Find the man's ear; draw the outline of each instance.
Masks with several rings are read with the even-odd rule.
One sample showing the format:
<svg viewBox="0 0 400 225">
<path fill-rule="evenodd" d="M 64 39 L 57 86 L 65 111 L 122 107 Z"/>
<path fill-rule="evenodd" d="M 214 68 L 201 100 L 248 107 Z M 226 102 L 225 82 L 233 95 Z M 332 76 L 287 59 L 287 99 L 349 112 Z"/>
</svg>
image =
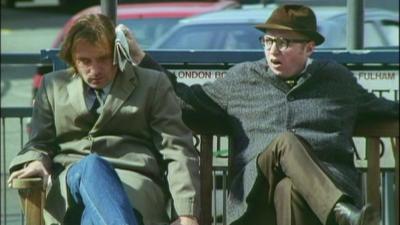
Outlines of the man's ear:
<svg viewBox="0 0 400 225">
<path fill-rule="evenodd" d="M 306 52 L 309 57 L 314 51 L 315 47 L 315 42 L 311 41 L 312 42 L 308 42 L 305 47 Z"/>
</svg>

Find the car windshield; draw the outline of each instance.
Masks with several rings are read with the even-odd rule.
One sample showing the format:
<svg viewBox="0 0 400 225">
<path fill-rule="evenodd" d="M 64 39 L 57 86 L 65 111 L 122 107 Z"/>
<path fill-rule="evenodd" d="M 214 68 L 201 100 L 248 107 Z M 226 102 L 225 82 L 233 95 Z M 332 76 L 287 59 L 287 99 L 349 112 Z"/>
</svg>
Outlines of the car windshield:
<svg viewBox="0 0 400 225">
<path fill-rule="evenodd" d="M 188 26 L 178 30 L 168 37 L 169 38 L 159 45 L 155 44 L 152 48 L 161 49 L 199 49 L 203 50 L 210 49 L 239 50 L 237 49 L 261 49 L 262 47 L 257 38 L 262 35 L 262 33 L 248 24 L 215 24 L 213 25 L 198 25 Z"/>
<path fill-rule="evenodd" d="M 364 31 L 363 46 L 367 48 L 398 47 L 399 30 L 399 26 L 398 22 L 382 20 L 383 21 L 373 21 L 369 20 L 364 22 L 364 26 L 363 33 Z M 318 28 L 319 32 L 325 37 L 325 42 L 321 45 L 317 48 L 338 49 L 345 49 L 347 44 L 346 35 L 346 21 L 344 20 L 340 21 L 330 20 L 328 21 L 322 21 L 322 24 Z"/>
<path fill-rule="evenodd" d="M 194 23 L 183 23 L 166 34 L 157 41 L 149 48 L 154 49 L 175 49 L 182 50 L 186 49 L 203 50 L 247 50 L 262 49 L 257 38 L 264 33 L 254 28 L 254 22 L 220 23 L 211 22 L 198 24 Z M 399 22 L 392 19 L 387 19 L 381 17 L 377 18 L 367 18 L 364 23 L 364 48 L 398 48 L 399 30 Z M 318 30 L 326 39 L 322 45 L 317 46 L 318 49 L 345 49 L 347 44 L 346 41 L 346 22 L 344 16 L 339 18 L 321 20 L 318 26 Z"/>
<path fill-rule="evenodd" d="M 119 22 L 125 25 L 134 32 L 135 36 L 142 48 L 147 49 L 156 39 L 164 34 L 178 22 L 179 18 L 137 18 L 135 19 L 129 19 L 119 20 Z"/>
</svg>

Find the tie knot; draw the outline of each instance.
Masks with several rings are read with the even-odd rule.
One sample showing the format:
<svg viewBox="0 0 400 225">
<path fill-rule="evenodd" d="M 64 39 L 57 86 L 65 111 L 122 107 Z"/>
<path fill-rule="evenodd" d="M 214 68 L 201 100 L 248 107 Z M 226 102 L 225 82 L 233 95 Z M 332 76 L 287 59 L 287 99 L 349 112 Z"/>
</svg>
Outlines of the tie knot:
<svg viewBox="0 0 400 225">
<path fill-rule="evenodd" d="M 102 89 L 94 89 L 94 91 L 96 95 L 96 97 L 102 99 L 103 95 L 103 93 L 104 93 Z"/>
<path fill-rule="evenodd" d="M 89 88 L 89 94 L 93 96 L 98 99 L 101 103 L 103 101 L 100 101 L 102 99 L 104 92 L 102 89 L 99 89 Z"/>
<path fill-rule="evenodd" d="M 89 87 L 89 92 L 92 94 L 103 93 L 103 90 L 101 89 L 97 89 Z"/>
</svg>

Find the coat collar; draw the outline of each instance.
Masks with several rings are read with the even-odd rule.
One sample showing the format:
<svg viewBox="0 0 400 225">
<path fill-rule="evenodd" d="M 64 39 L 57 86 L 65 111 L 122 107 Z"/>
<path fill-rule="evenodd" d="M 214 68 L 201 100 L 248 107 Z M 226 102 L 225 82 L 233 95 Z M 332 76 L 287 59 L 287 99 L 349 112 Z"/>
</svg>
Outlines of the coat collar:
<svg viewBox="0 0 400 225">
<path fill-rule="evenodd" d="M 67 70 L 67 73 L 71 73 L 70 75 L 72 76 L 71 80 L 68 84 L 67 86 L 67 90 L 71 105 L 71 107 L 75 112 L 78 115 L 86 113 L 88 113 L 88 110 L 85 101 L 85 95 L 84 97 L 85 91 L 84 86 L 84 82 L 81 78 L 77 73 L 73 73 L 71 70 Z"/>
<path fill-rule="evenodd" d="M 287 93 L 300 86 L 309 79 L 313 76 L 315 68 L 315 60 L 311 61 L 306 68 L 302 73 L 301 77 L 299 78 L 298 83 L 294 88 L 290 88 L 285 82 L 285 81 L 281 79 L 275 74 L 273 72 L 268 66 L 265 58 L 262 59 L 257 61 L 253 64 L 253 65 L 252 69 L 257 73 L 266 79 L 273 85 L 277 88 L 286 93 Z"/>
<path fill-rule="evenodd" d="M 119 71 L 114 81 L 109 94 L 106 99 L 103 110 L 99 117 L 97 121 L 92 128 L 91 132 L 95 132 L 97 131 L 118 112 L 121 107 L 131 94 L 136 88 L 138 84 L 138 80 L 136 72 L 135 67 L 131 65 L 125 67 L 124 72 Z"/>
<path fill-rule="evenodd" d="M 92 128 L 90 132 L 91 134 L 99 130 L 108 120 L 112 118 L 135 89 L 138 84 L 138 80 L 136 70 L 133 65 L 126 66 L 126 67 L 124 72 L 119 71 L 114 79 L 110 92 L 108 95 L 104 104 L 104 107 L 102 112 Z M 76 116 L 84 114 L 89 114 L 89 111 L 85 103 L 85 96 L 84 85 L 86 85 L 83 80 L 79 74 L 70 75 L 74 76 L 73 77 L 67 87 L 68 93 L 71 103 L 72 107 L 76 114 Z"/>
</svg>

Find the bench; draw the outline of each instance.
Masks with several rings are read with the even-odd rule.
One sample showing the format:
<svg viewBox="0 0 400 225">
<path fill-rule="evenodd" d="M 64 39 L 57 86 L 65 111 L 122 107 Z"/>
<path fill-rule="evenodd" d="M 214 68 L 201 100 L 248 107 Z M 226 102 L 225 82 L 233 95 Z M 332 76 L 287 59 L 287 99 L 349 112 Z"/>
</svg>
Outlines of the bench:
<svg viewBox="0 0 400 225">
<path fill-rule="evenodd" d="M 398 200 L 399 196 L 399 120 L 388 120 L 386 121 L 370 121 L 357 124 L 354 134 L 355 137 L 365 137 L 367 142 L 366 147 L 368 161 L 367 178 L 367 186 L 366 201 L 372 204 L 376 209 L 380 209 L 380 196 L 379 192 L 380 177 L 379 154 L 380 150 L 379 141 L 380 137 L 391 137 L 393 153 L 395 157 L 395 186 L 395 195 Z M 214 133 L 212 131 L 202 132 L 196 132 L 200 137 L 200 155 L 201 197 L 201 205 L 202 211 L 200 220 L 202 225 L 210 225 L 212 222 L 212 201 L 212 163 L 213 137 Z M 21 190 L 25 198 L 24 202 L 25 216 L 27 224 L 36 224 L 40 221 L 43 221 L 42 215 L 44 192 L 44 185 L 41 178 L 28 178 L 24 179 L 14 179 L 11 187 Z M 399 204 L 396 200 L 396 207 L 395 212 L 398 221 L 398 214 Z"/>
<path fill-rule="evenodd" d="M 397 120 L 366 121 L 358 122 L 353 136 L 366 138 L 366 151 L 368 162 L 367 169 L 366 202 L 370 203 L 377 209 L 381 209 L 380 182 L 380 164 L 379 160 L 380 150 L 380 137 L 389 137 L 391 141 L 391 147 L 395 161 L 395 199 L 399 198 L 399 121 Z M 213 181 L 212 177 L 213 163 L 212 165 L 213 157 L 214 135 L 228 135 L 228 131 L 223 128 L 207 129 L 208 126 L 203 124 L 202 128 L 192 127 L 196 135 L 199 135 L 199 145 L 197 146 L 200 153 L 201 199 L 201 210 L 200 225 L 209 225 L 213 222 L 212 213 L 212 201 Z M 176 63 L 177 57 L 171 57 L 171 53 L 165 52 L 155 52 L 153 55 L 157 60 L 165 64 L 168 69 L 187 68 L 198 68 L 199 67 L 211 69 L 226 69 L 233 64 L 246 60 L 255 60 L 262 57 L 261 53 L 247 52 L 243 52 L 236 54 L 228 54 L 218 55 L 218 53 L 202 52 L 187 52 L 179 56 L 186 61 L 181 63 Z M 27 179 L 18 179 L 14 180 L 12 186 L 17 189 L 25 196 L 24 203 L 24 212 L 27 224 L 38 224 L 38 221 L 43 221 L 42 216 L 44 194 L 43 183 L 40 178 L 31 178 Z M 377 53 L 370 57 L 353 57 L 356 55 L 348 54 L 341 55 L 336 53 L 320 52 L 319 58 L 332 58 L 339 59 L 343 62 L 348 62 L 357 69 L 360 63 L 373 63 L 382 61 L 383 56 Z M 398 69 L 398 56 L 396 52 L 396 57 L 390 58 L 394 61 L 385 62 L 384 66 Z M 56 51 L 43 51 L 42 55 L 45 59 L 50 57 L 53 61 L 56 56 Z M 54 69 L 59 69 L 65 66 L 58 60 L 54 60 Z M 399 220 L 399 202 L 395 201 L 396 207 L 395 211 L 397 224 Z M 378 66 L 374 65 L 373 68 L 382 68 L 382 64 Z M 208 65 L 211 61 L 215 62 L 212 66 Z"/>
</svg>

